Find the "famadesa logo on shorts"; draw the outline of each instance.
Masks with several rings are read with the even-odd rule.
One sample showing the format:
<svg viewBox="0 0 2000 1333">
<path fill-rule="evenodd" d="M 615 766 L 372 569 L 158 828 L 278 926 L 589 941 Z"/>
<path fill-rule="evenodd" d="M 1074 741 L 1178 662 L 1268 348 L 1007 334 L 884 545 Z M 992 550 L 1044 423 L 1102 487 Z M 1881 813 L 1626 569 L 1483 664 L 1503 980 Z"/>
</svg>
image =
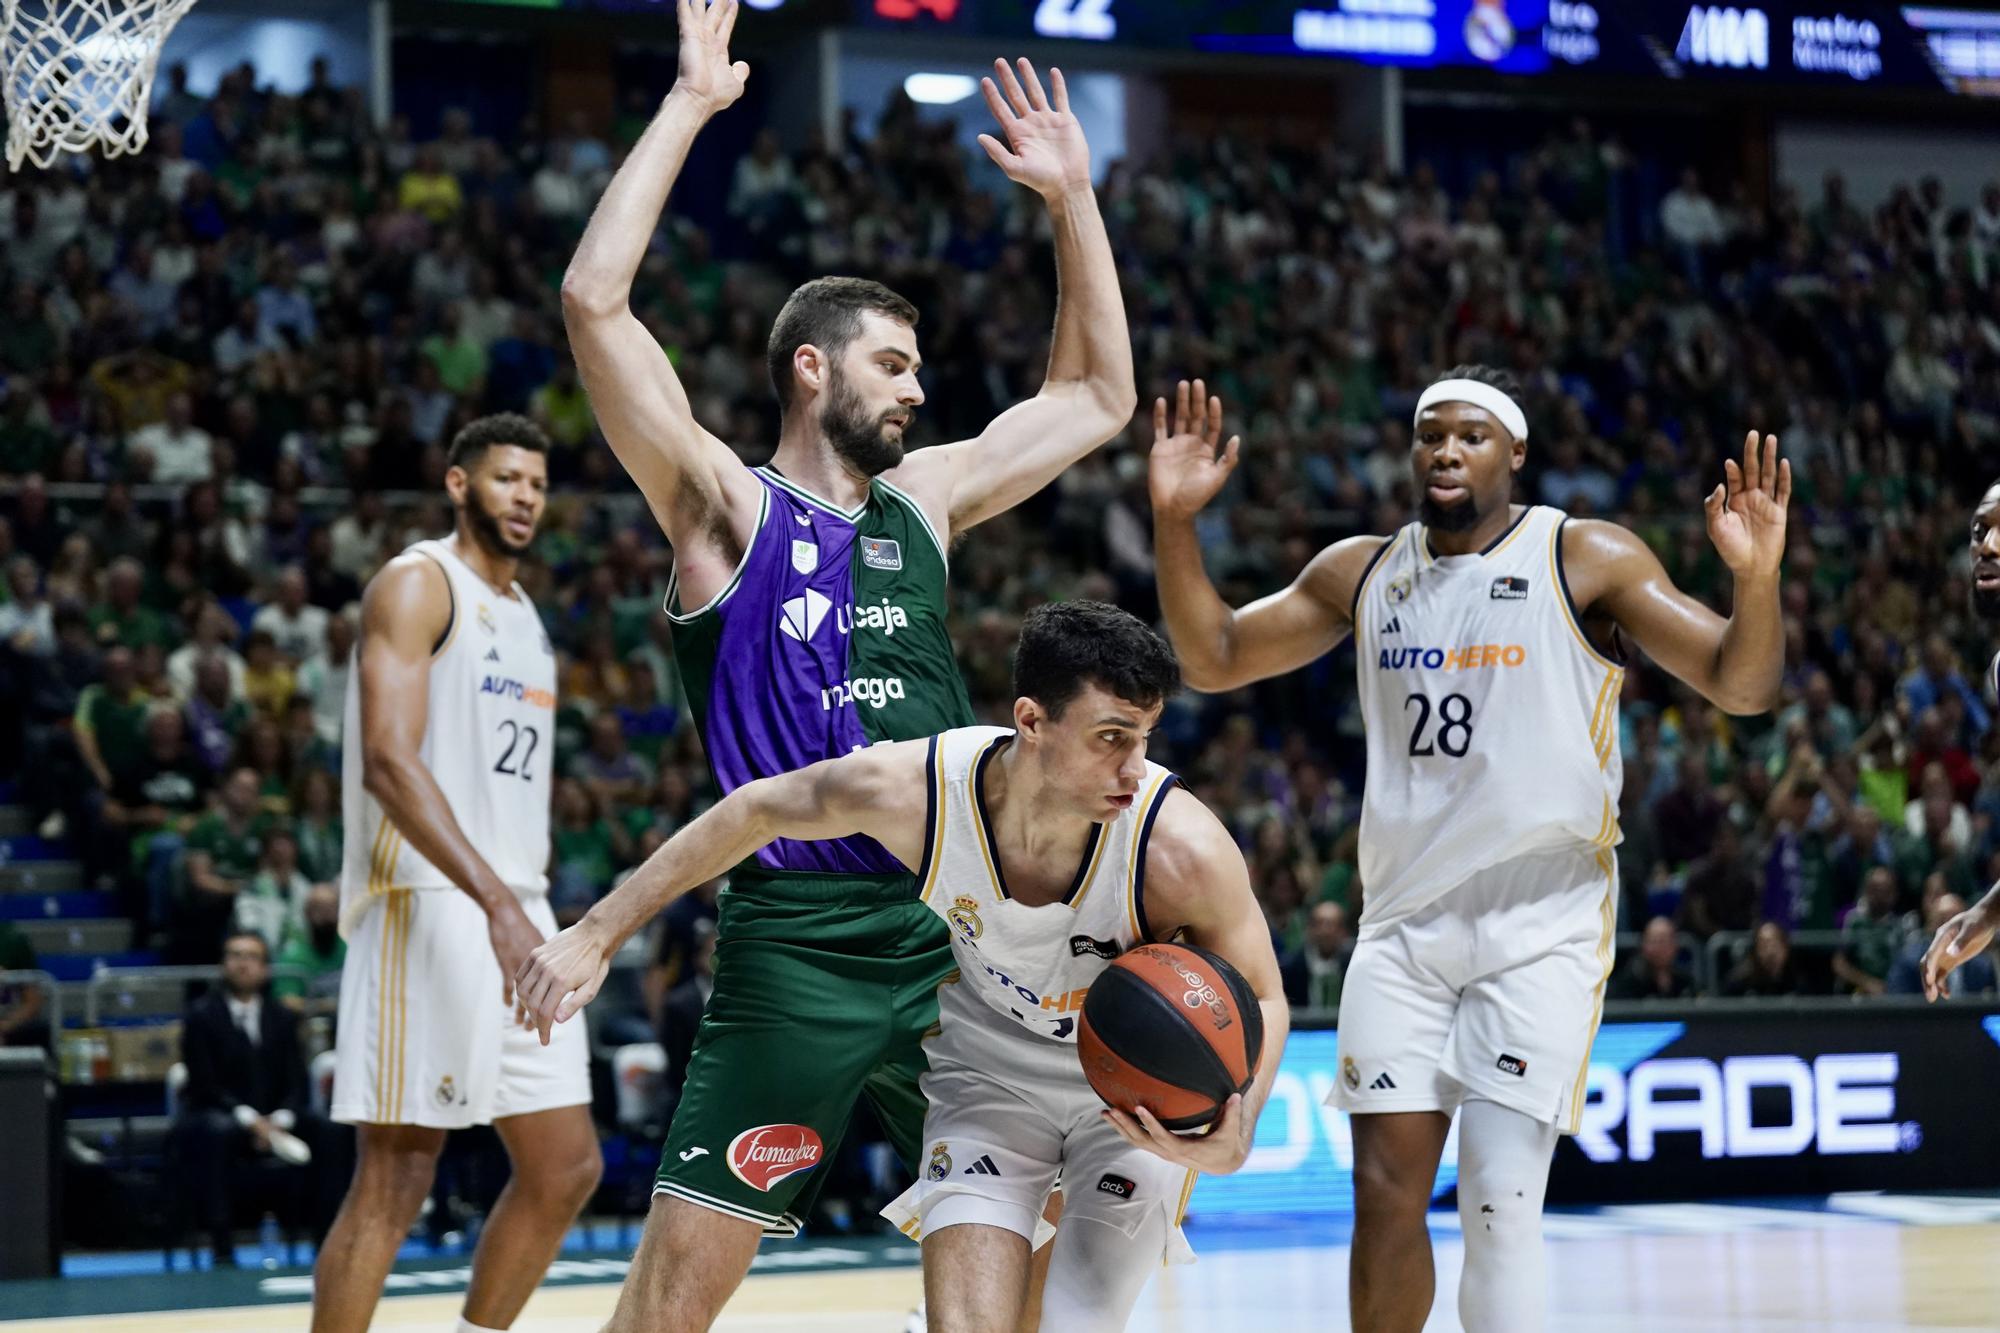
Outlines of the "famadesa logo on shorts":
<svg viewBox="0 0 2000 1333">
<path fill-rule="evenodd" d="M 727 1154 L 728 1169 L 746 1184 L 766 1193 L 781 1181 L 815 1168 L 822 1161 L 824 1148 L 820 1137 L 812 1128 L 796 1124 L 774 1124 L 760 1126 L 740 1132 L 730 1143 Z"/>
<path fill-rule="evenodd" d="M 1378 650 L 1378 669 L 1386 671 L 1407 671 L 1420 670 L 1455 672 L 1477 670 L 1520 668 L 1528 659 L 1526 648 L 1518 644 L 1489 644 L 1466 645 L 1452 648 L 1428 647 L 1386 647 Z"/>
</svg>

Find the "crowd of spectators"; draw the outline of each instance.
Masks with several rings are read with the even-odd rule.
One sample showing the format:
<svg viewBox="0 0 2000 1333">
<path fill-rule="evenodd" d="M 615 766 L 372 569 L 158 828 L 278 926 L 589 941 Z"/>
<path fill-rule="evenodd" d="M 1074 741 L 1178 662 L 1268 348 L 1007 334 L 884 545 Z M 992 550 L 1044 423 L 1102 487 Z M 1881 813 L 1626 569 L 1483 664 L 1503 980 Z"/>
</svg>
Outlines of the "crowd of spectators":
<svg viewBox="0 0 2000 1333">
<path fill-rule="evenodd" d="M 1291 148 L 1250 133 L 1178 139 L 1154 161 L 1108 163 L 1100 197 L 1123 274 L 1142 386 L 1205 375 L 1246 439 L 1242 468 L 1202 520 L 1211 572 L 1236 604 L 1286 582 L 1329 540 L 1398 526 L 1411 511 L 1407 426 L 1415 395 L 1440 366 L 1485 360 L 1520 376 L 1535 437 L 1516 498 L 1626 521 L 1655 548 L 1680 586 L 1726 610 L 1730 587 L 1701 527 L 1701 499 L 1748 428 L 1778 432 L 1797 475 L 1784 598 L 1788 669 L 1774 716 L 1730 719 L 1635 658 L 1624 686 L 1621 931 L 1643 933 L 1612 993 L 1673 997 L 1702 984 L 1747 995 L 1908 990 L 1914 943 L 2000 867 L 2000 740 L 1978 681 L 1993 644 L 1968 613 L 1964 524 L 2000 426 L 2000 185 L 1962 202 L 1927 180 L 1863 208 L 1835 175 L 1812 197 L 1684 176 L 1635 229 L 1607 226 L 1606 206 L 1632 172 L 1614 137 L 1583 124 L 1451 189 L 1420 159 L 1405 174 L 1330 144 Z M 171 961 L 214 962 L 231 930 L 248 929 L 326 988 L 342 960 L 328 891 L 340 864 L 339 739 L 359 588 L 404 543 L 448 529 L 443 449 L 462 423 L 489 410 L 530 412 L 555 441 L 548 523 L 524 574 L 563 663 L 552 873 L 560 914 L 571 918 L 704 805 L 708 783 L 661 608 L 671 556 L 599 437 L 562 339 L 556 287 L 590 205 L 641 121 L 600 136 L 580 120 L 495 141 L 452 112 L 434 139 L 368 123 L 359 95 L 324 78 L 294 97 L 261 89 L 247 66 L 202 98 L 171 75 L 143 155 L 22 176 L 0 198 L 6 317 L 0 324 L 0 768 L 33 775 L 16 790 Z M 869 131 L 787 146 L 767 132 L 737 164 L 706 228 L 670 208 L 636 286 L 635 309 L 673 358 L 701 420 L 756 462 L 777 438 L 763 342 L 778 302 L 804 276 L 840 271 L 882 278 L 921 305 L 928 397 L 916 439 L 961 438 L 1040 383 L 1056 289 L 1043 211 L 900 98 Z M 1156 748 L 1240 836 L 1296 1003 L 1334 1008 L 1365 890 L 1354 857 L 1364 749 L 1348 659 L 1341 652 L 1283 680 L 1172 704 Z M 1129 432 L 977 536 L 977 558 L 955 563 L 954 634 L 978 709 L 1002 717 L 1017 618 L 1040 599 L 1092 595 L 1155 613 L 1142 413 Z M 713 886 L 667 921 L 648 993 L 655 1022 L 698 1012 Z M 1725 975 L 1703 977 L 1700 941 L 1742 931 Z"/>
</svg>

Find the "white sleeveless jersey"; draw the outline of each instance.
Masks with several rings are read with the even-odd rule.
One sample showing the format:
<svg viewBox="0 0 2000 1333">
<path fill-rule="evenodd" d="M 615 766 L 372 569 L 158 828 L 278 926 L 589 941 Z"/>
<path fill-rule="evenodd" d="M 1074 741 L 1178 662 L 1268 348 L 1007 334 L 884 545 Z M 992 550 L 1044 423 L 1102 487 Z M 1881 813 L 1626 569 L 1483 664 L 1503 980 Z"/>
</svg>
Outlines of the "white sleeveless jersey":
<svg viewBox="0 0 2000 1333">
<path fill-rule="evenodd" d="M 923 900 L 949 924 L 960 977 L 940 991 L 941 1025 L 973 1021 L 989 1027 L 995 1017 L 1042 1037 L 1074 1043 L 1084 995 L 1112 958 L 1149 939 L 1143 899 L 1143 868 L 1147 842 L 1161 803 L 1177 779 L 1167 770 L 1149 762 L 1135 803 L 1109 822 L 1094 826 L 1069 892 L 1061 902 L 1029 907 L 1013 899 L 1007 889 L 982 798 L 982 774 L 1014 732 L 1002 728 L 972 727 L 943 732 L 931 741 L 926 849 L 919 875 Z"/>
<path fill-rule="evenodd" d="M 1571 603 L 1561 562 L 1562 511 L 1540 506 L 1530 508 L 1483 553 L 1436 558 L 1420 523 L 1406 525 L 1374 556 L 1355 595 L 1354 614 L 1359 693 L 1369 744 L 1358 863 L 1364 892 L 1363 937 L 1419 911 L 1484 869 L 1524 856 L 1577 846 L 1609 848 L 1621 839 L 1617 815 L 1623 767 L 1618 742 L 1622 668 L 1589 644 Z"/>
<path fill-rule="evenodd" d="M 510 597 L 500 595 L 457 556 L 449 542 L 426 539 L 406 548 L 435 560 L 447 577 L 451 599 L 451 620 L 429 666 L 427 722 L 419 754 L 469 841 L 502 881 L 522 895 L 546 892 L 557 667 L 551 645 L 532 602 L 517 582 Z M 344 862 L 341 883 L 341 924 L 345 934 L 375 899 L 394 889 L 454 889 L 450 880 L 411 846 L 364 787 L 358 669 L 347 683 L 343 735 Z"/>
</svg>

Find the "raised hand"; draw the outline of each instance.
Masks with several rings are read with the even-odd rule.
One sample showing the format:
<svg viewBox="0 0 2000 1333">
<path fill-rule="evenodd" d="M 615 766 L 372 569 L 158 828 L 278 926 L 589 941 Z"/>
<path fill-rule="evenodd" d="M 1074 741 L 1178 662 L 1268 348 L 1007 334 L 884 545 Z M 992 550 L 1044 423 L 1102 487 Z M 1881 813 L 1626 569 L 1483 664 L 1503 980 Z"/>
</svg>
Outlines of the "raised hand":
<svg viewBox="0 0 2000 1333">
<path fill-rule="evenodd" d="M 1790 460 L 1779 461 L 1776 437 L 1752 431 L 1747 434 L 1742 464 L 1725 460 L 1725 481 L 1705 499 L 1708 532 L 1722 560 L 1736 576 L 1776 576 L 1784 552 L 1791 483 Z"/>
<path fill-rule="evenodd" d="M 1059 69 L 1051 68 L 1049 92 L 1046 96 L 1031 61 L 1019 59 L 1020 79 L 1004 59 L 994 61 L 995 76 L 982 79 L 982 92 L 1005 140 L 983 133 L 978 140 L 989 156 L 1012 179 L 1051 199 L 1073 189 L 1091 188 L 1089 147 L 1079 121 L 1070 111 L 1066 83 Z"/>
<path fill-rule="evenodd" d="M 729 61 L 728 46 L 740 6 L 736 0 L 676 0 L 679 40 L 678 76 L 673 91 L 694 99 L 711 114 L 729 106 L 741 96 L 749 74 L 747 61 Z"/>
<path fill-rule="evenodd" d="M 1156 399 L 1153 413 L 1155 437 L 1149 460 L 1149 487 L 1154 512 L 1166 517 L 1187 518 L 1200 511 L 1216 494 L 1237 466 L 1241 436 L 1232 436 L 1219 454 L 1223 408 L 1221 398 L 1208 396 L 1204 380 L 1180 381 L 1170 425 L 1166 398 Z"/>
</svg>

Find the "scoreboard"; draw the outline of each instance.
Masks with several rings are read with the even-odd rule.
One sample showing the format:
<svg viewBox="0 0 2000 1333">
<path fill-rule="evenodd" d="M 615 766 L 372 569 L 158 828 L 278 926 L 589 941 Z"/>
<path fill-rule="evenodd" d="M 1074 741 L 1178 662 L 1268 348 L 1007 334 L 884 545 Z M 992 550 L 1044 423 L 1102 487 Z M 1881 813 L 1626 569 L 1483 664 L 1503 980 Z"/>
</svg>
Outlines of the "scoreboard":
<svg viewBox="0 0 2000 1333">
<path fill-rule="evenodd" d="M 1686 0 L 741 0 L 747 9 L 739 31 L 780 31 L 825 26 L 977 38 L 1009 45 L 1037 39 L 1155 50 L 1321 57 L 1410 68 L 1468 68 L 1531 76 L 1575 74 L 1622 80 L 1873 87 L 2000 96 L 2000 12 L 1864 0 L 1765 0 L 1752 4 L 1690 3 Z M 443 0 L 447 3 L 637 16 L 650 14 L 671 23 L 674 0 Z"/>
</svg>

